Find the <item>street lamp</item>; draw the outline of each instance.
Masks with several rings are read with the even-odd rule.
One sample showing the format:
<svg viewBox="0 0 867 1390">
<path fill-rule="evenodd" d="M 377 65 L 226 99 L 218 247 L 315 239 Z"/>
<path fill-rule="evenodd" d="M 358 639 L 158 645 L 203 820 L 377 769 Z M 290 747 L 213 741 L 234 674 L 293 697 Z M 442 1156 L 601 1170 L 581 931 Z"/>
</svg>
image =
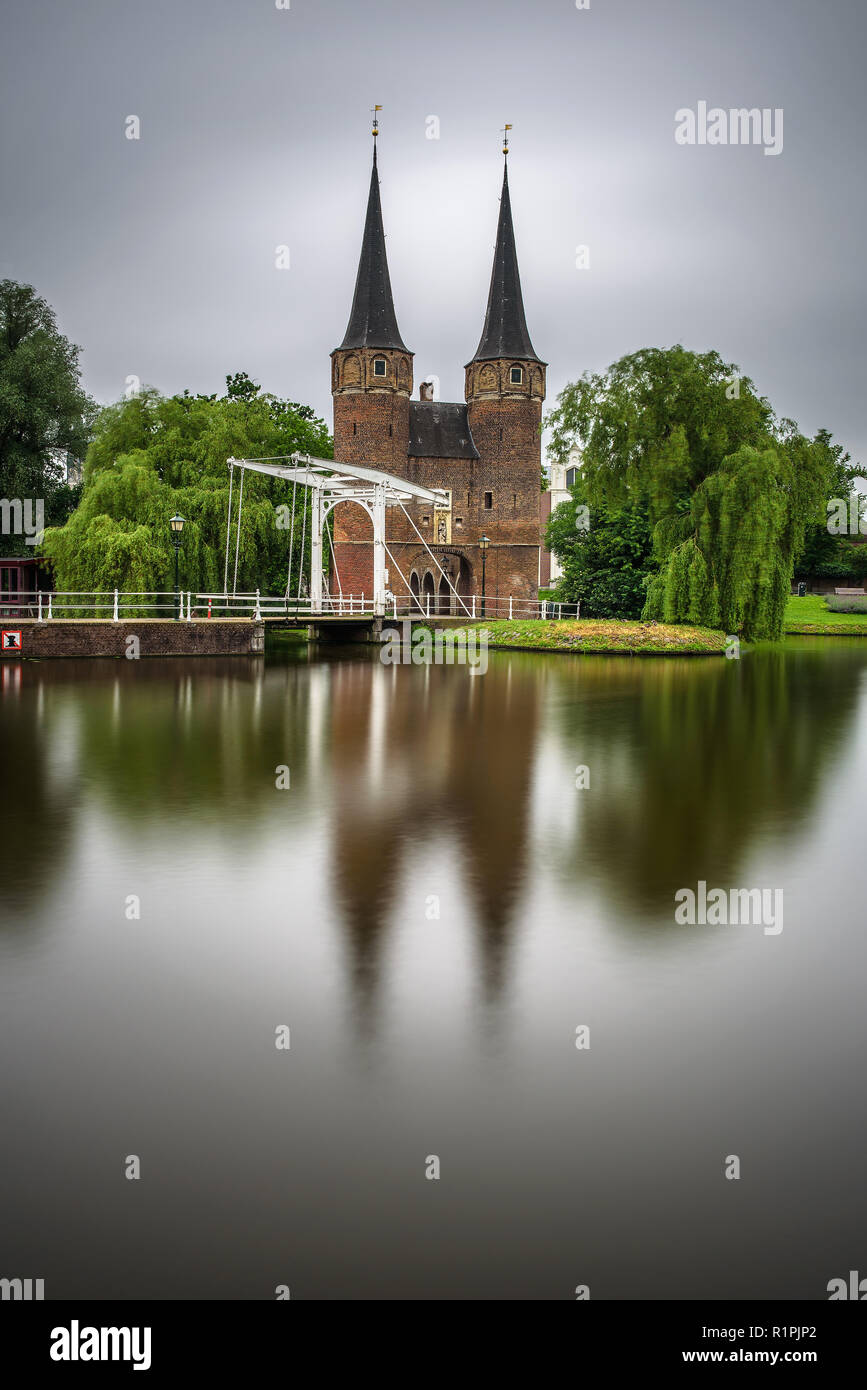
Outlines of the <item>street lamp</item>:
<svg viewBox="0 0 867 1390">
<path fill-rule="evenodd" d="M 481 617 L 485 617 L 486 611 L 486 558 L 487 550 L 492 541 L 484 533 L 479 539 L 479 547 L 481 551 L 482 561 L 482 578 L 481 601 Z"/>
<path fill-rule="evenodd" d="M 176 619 L 180 619 L 179 586 L 179 554 L 181 543 L 181 534 L 186 520 L 180 514 L 175 514 L 169 521 L 175 553 L 175 584 L 174 584 Z"/>
</svg>

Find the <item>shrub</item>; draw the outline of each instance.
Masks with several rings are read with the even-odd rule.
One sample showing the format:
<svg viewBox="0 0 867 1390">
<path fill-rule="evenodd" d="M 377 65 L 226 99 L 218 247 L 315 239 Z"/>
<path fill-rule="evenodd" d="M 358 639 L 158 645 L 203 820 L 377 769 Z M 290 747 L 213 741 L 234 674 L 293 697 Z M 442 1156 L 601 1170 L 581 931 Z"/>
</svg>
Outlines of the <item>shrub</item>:
<svg viewBox="0 0 867 1390">
<path fill-rule="evenodd" d="M 835 613 L 860 613 L 867 614 L 867 597 L 853 597 L 829 595 L 824 598 L 828 610 Z"/>
</svg>

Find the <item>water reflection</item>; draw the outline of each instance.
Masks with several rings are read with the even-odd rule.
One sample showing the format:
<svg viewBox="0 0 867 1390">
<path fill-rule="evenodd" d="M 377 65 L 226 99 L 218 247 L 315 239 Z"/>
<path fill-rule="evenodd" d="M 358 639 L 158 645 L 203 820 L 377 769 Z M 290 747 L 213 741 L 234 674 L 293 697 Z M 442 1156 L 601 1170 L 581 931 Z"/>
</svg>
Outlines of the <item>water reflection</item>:
<svg viewBox="0 0 867 1390">
<path fill-rule="evenodd" d="M 0 737 L 5 804 L 0 901 L 14 913 L 36 908 L 74 854 L 82 805 L 98 804 L 127 835 L 205 833 L 250 856 L 286 828 L 322 823 L 359 1011 L 370 1021 L 390 916 L 405 887 L 413 850 L 422 847 L 434 866 L 417 888 L 422 897 L 453 887 L 472 909 L 480 987 L 490 1001 L 503 990 L 522 897 L 535 874 L 553 873 L 575 889 L 592 884 L 621 914 L 665 914 L 676 890 L 701 878 L 735 882 L 759 835 L 785 837 L 808 822 L 825 779 L 845 752 L 867 667 L 857 642 L 758 652 L 737 663 L 716 661 L 543 658 L 496 653 L 485 677 L 472 677 L 464 667 L 384 667 L 365 650 L 312 657 L 307 647 L 287 646 L 262 658 L 23 664 L 2 671 Z M 276 768 L 291 767 L 291 808 L 273 793 Z M 575 790 L 577 765 L 590 768 L 590 790 Z"/>
<path fill-rule="evenodd" d="M 596 1297 L 822 1297 L 829 1276 L 856 1267 L 866 1218 L 863 1182 L 863 872 L 852 851 L 867 773 L 867 643 L 841 640 L 752 653 L 740 663 L 493 655 L 483 678 L 455 668 L 385 668 L 368 652 L 273 651 L 263 660 L 47 663 L 2 668 L 0 694 L 3 788 L 0 961 L 4 1222 L 8 1268 L 46 1276 L 53 1297 L 267 1297 L 284 1278 L 303 1297 L 566 1297 L 586 1278 Z M 780 938 L 726 931 L 676 934 L 672 893 L 682 885 L 769 880 L 786 890 L 787 928 Z M 117 1155 L 145 1152 L 147 1178 L 132 1201 Z M 748 1177 L 735 1194 L 720 1176 L 725 1153 L 742 1152 Z M 443 1155 L 443 1185 L 425 1183 L 422 1158 Z M 274 1024 L 291 1023 L 292 1052 L 274 1052 Z M 592 1024 L 593 1051 L 575 1052 L 574 1026 Z M 142 894 L 141 921 L 123 917 L 126 894 Z M 47 1205 L 63 1153 L 64 1195 Z M 590 767 L 590 790 L 575 790 L 576 765 Z M 291 767 L 291 790 L 275 789 L 279 765 Z"/>
<path fill-rule="evenodd" d="M 675 890 L 703 879 L 736 884 L 758 841 L 799 835 L 814 813 L 825 782 L 847 750 L 867 669 L 867 652 L 851 640 L 835 647 L 770 648 L 751 653 L 739 662 L 681 661 L 584 663 L 579 677 L 554 666 L 546 674 L 551 696 L 551 722 L 563 750 L 591 768 L 591 787 L 581 816 L 557 838 L 558 871 L 576 881 L 591 876 L 619 912 L 642 912 L 672 901 Z"/>
<path fill-rule="evenodd" d="M 413 846 L 427 846 L 435 867 L 418 886 L 419 901 L 430 893 L 441 899 L 452 884 L 446 881 L 449 843 L 456 849 L 463 876 L 457 891 L 474 905 L 479 967 L 484 992 L 490 999 L 502 988 L 508 953 L 510 928 L 528 865 L 528 797 L 539 708 L 539 687 L 533 678 L 513 678 L 508 664 L 480 678 L 444 666 L 411 670 L 349 663 L 332 672 L 329 741 L 339 786 L 334 802 L 333 851 L 336 886 L 345 921 L 354 979 L 365 1015 L 375 994 L 382 937 Z"/>
</svg>

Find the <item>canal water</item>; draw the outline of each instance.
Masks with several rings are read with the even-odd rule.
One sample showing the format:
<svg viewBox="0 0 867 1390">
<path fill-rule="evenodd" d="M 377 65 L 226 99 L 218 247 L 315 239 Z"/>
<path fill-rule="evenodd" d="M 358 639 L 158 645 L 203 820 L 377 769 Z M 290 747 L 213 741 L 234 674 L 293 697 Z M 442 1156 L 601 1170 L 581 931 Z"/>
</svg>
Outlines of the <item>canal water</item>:
<svg viewBox="0 0 867 1390">
<path fill-rule="evenodd" d="M 595 1298 L 827 1298 L 827 1281 L 867 1267 L 867 1125 L 864 1105 L 867 830 L 867 641 L 807 639 L 726 661 L 491 654 L 484 676 L 462 667 L 384 666 L 370 651 L 275 646 L 263 658 L 5 664 L 0 675 L 0 750 L 2 754 L 0 1276 L 45 1278 L 47 1298 L 273 1298 L 281 1285 L 295 1298 L 573 1298 L 581 1285 Z M 784 915 L 737 925 L 676 921 L 677 893 L 780 890 Z"/>
</svg>

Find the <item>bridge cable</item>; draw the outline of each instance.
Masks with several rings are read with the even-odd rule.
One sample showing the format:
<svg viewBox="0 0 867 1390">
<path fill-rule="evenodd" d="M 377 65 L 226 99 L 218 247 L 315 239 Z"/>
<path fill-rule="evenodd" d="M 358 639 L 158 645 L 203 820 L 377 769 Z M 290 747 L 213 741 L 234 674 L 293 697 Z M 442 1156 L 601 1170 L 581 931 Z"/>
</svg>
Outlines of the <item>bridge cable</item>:
<svg viewBox="0 0 867 1390">
<path fill-rule="evenodd" d="M 398 499 L 400 506 L 425 548 L 449 586 L 450 587 L 469 618 L 471 615 L 470 610 L 457 590 L 450 580 L 448 575 L 440 564 L 416 526 L 410 514 L 404 506 L 402 502 Z M 437 598 L 439 602 L 438 594 Z"/>
<path fill-rule="evenodd" d="M 227 529 L 224 574 L 224 597 L 227 597 L 227 586 L 228 564 L 231 521 L 231 514 L 232 494 L 234 471 L 234 461 L 229 462 L 230 479 L 229 496 L 227 510 Z"/>
<path fill-rule="evenodd" d="M 324 523 L 324 527 L 328 535 L 330 549 L 336 578 L 342 607 L 342 587 L 333 543 L 330 529 L 328 527 L 327 514 Z M 332 506 L 332 516 L 334 508 Z"/>
<path fill-rule="evenodd" d="M 304 507 L 302 514 L 302 534 L 297 595 L 296 610 L 301 598 L 301 587 L 305 554 L 306 525 L 307 515 L 307 507 L 309 488 L 309 455 L 306 469 L 304 486 L 306 490 L 305 495 Z"/>
<path fill-rule="evenodd" d="M 239 491 L 239 495 L 238 518 L 236 532 L 236 546 L 234 570 L 233 585 L 233 598 L 237 593 L 237 577 L 240 535 L 241 515 L 241 511 L 243 496 L 245 469 L 242 463 L 241 483 Z"/>
<path fill-rule="evenodd" d="M 297 483 L 297 476 L 293 475 L 292 511 L 290 535 L 290 549 L 287 573 L 286 600 L 287 616 L 288 614 L 288 603 L 291 587 L 291 574 L 294 545 L 295 514 Z"/>
<path fill-rule="evenodd" d="M 383 543 L 386 553 L 394 564 L 408 591 L 410 598 L 414 600 L 423 616 L 426 616 L 425 609 L 420 600 L 420 595 L 415 595 L 412 590 L 397 561 L 390 550 L 386 542 L 383 539 Z"/>
</svg>

